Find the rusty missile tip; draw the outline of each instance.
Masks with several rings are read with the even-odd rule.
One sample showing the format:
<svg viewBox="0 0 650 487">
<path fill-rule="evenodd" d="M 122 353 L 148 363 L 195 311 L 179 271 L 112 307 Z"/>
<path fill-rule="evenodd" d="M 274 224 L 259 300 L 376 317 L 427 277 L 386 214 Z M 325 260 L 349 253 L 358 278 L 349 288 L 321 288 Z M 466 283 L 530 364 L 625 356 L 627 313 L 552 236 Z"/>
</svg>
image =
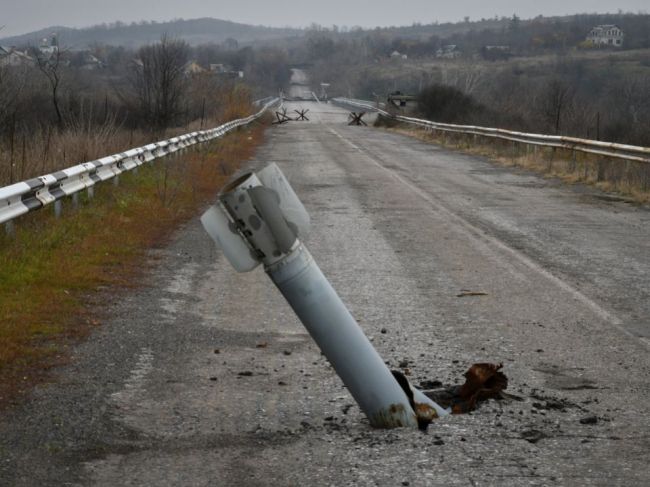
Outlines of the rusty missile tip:
<svg viewBox="0 0 650 487">
<path fill-rule="evenodd" d="M 416 403 L 414 399 L 414 394 L 410 384 L 403 373 L 401 371 L 393 370 L 392 373 L 400 386 L 403 389 L 416 416 L 417 423 L 420 430 L 425 431 L 431 422 L 438 417 L 437 411 L 434 408 L 427 404 L 420 403 Z"/>
<path fill-rule="evenodd" d="M 415 411 L 418 424 L 418 428 L 422 431 L 426 431 L 429 425 L 433 420 L 438 418 L 438 413 L 434 408 L 427 404 L 415 403 Z"/>
</svg>

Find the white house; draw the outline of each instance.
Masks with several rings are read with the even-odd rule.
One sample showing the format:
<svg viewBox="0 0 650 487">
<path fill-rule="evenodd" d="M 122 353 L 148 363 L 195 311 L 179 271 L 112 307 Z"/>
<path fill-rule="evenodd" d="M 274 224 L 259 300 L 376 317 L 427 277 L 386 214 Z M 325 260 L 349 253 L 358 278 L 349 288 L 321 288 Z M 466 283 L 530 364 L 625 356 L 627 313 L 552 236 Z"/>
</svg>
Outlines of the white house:
<svg viewBox="0 0 650 487">
<path fill-rule="evenodd" d="M 595 46 L 605 46 L 622 47 L 624 38 L 624 34 L 622 30 L 615 25 L 600 25 L 593 28 L 588 35 L 586 39 L 588 42 Z"/>
<path fill-rule="evenodd" d="M 193 60 L 192 60 L 185 65 L 184 69 L 184 73 L 187 75 L 193 75 L 205 73 L 207 71 L 203 67 L 199 65 L 197 61 Z"/>
<path fill-rule="evenodd" d="M 87 51 L 81 52 L 81 56 L 79 68 L 84 70 L 91 71 L 101 69 L 105 67 L 105 64 L 99 59 L 91 53 Z"/>
<path fill-rule="evenodd" d="M 49 59 L 53 55 L 59 51 L 59 46 L 57 34 L 53 33 L 50 39 L 46 38 L 42 39 L 39 48 L 40 53 L 45 57 Z"/>
<path fill-rule="evenodd" d="M 0 46 L 0 66 L 15 66 L 34 65 L 34 59 L 25 52 L 18 50 L 14 47 L 10 47 Z"/>
<path fill-rule="evenodd" d="M 460 57 L 461 53 L 458 49 L 456 45 L 445 45 L 436 51 L 436 58 L 451 59 L 455 59 Z"/>
</svg>

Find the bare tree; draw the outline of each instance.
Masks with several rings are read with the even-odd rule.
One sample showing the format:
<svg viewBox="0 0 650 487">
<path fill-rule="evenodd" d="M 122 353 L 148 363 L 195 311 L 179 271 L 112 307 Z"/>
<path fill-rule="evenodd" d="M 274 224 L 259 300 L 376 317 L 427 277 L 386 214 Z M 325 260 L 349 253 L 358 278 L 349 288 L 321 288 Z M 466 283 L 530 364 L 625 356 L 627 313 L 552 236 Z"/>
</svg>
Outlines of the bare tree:
<svg viewBox="0 0 650 487">
<path fill-rule="evenodd" d="M 57 119 L 57 125 L 59 129 L 63 129 L 64 122 L 59 99 L 60 90 L 62 78 L 62 52 L 58 48 L 46 54 L 37 49 L 34 49 L 37 67 L 45 76 L 49 82 L 50 88 L 51 99 Z"/>
<path fill-rule="evenodd" d="M 0 130 L 4 129 L 4 126 L 15 111 L 16 100 L 20 91 L 20 84 L 14 75 L 15 71 L 3 66 L 0 66 Z"/>
<path fill-rule="evenodd" d="M 558 79 L 552 79 L 546 86 L 540 99 L 541 104 L 540 107 L 541 114 L 549 126 L 553 127 L 555 134 L 559 134 L 562 120 L 567 114 L 573 99 L 573 94 L 571 86 Z"/>
<path fill-rule="evenodd" d="M 154 130 L 162 130 L 170 126 L 179 119 L 183 112 L 183 99 L 186 88 L 184 68 L 188 60 L 189 54 L 189 47 L 186 42 L 163 35 L 159 43 L 142 47 L 138 52 L 138 56 L 134 63 L 129 81 L 134 93 L 137 110 L 146 123 Z"/>
<path fill-rule="evenodd" d="M 452 69 L 445 67 L 442 68 L 442 84 L 452 86 L 469 95 L 474 95 L 484 81 L 484 73 L 481 67 L 469 65 L 465 66 L 456 66 Z"/>
</svg>

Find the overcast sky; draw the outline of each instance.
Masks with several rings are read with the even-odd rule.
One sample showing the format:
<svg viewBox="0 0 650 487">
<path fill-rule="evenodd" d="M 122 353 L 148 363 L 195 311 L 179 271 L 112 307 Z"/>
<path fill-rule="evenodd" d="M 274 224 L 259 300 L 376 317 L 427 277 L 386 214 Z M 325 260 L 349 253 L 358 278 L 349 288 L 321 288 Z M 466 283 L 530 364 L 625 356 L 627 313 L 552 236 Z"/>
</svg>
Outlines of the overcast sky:
<svg viewBox="0 0 650 487">
<path fill-rule="evenodd" d="M 479 0 L 400 0 L 173 0 L 0 0 L 0 26 L 6 26 L 0 32 L 0 37 L 20 34 L 55 25 L 82 27 L 104 22 L 150 20 L 161 21 L 182 18 L 212 17 L 246 23 L 276 26 L 306 26 L 313 22 L 328 26 L 332 24 L 369 27 L 391 25 L 407 25 L 414 22 L 429 23 L 437 20 L 441 22 L 462 20 L 467 15 L 472 19 L 516 14 L 523 18 L 529 18 L 538 15 L 554 15 L 587 12 L 614 12 L 619 9 L 635 12 L 650 10 L 650 3 L 646 0 L 540 0 L 530 1 L 502 0 L 483 1 Z"/>
</svg>

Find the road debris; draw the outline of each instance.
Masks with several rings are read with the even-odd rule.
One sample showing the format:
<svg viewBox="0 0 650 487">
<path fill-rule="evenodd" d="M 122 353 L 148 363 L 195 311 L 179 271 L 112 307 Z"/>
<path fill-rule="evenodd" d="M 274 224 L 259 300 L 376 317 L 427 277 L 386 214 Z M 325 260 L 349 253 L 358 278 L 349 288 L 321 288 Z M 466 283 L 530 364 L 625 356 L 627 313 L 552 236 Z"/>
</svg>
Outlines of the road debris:
<svg viewBox="0 0 650 487">
<path fill-rule="evenodd" d="M 502 392 L 507 388 L 508 379 L 501 371 L 503 364 L 479 363 L 471 366 L 465 374 L 466 382 L 461 386 L 455 386 L 434 390 L 423 391 L 425 395 L 444 407 L 450 407 L 453 414 L 463 414 L 475 410 L 481 402 L 491 399 L 512 399 L 519 400 L 518 397 Z M 430 383 L 437 384 L 437 380 Z"/>
<path fill-rule="evenodd" d="M 463 297 L 482 296 L 486 296 L 489 294 L 486 292 L 481 291 L 461 290 L 459 294 L 456 295 L 456 297 Z"/>
<path fill-rule="evenodd" d="M 586 425 L 590 425 L 597 424 L 598 422 L 598 417 L 594 415 L 592 415 L 580 419 L 579 422 L 582 424 Z"/>
<path fill-rule="evenodd" d="M 533 429 L 522 431 L 521 437 L 530 443 L 534 444 L 542 439 L 547 438 L 546 434 L 538 430 Z"/>
</svg>

